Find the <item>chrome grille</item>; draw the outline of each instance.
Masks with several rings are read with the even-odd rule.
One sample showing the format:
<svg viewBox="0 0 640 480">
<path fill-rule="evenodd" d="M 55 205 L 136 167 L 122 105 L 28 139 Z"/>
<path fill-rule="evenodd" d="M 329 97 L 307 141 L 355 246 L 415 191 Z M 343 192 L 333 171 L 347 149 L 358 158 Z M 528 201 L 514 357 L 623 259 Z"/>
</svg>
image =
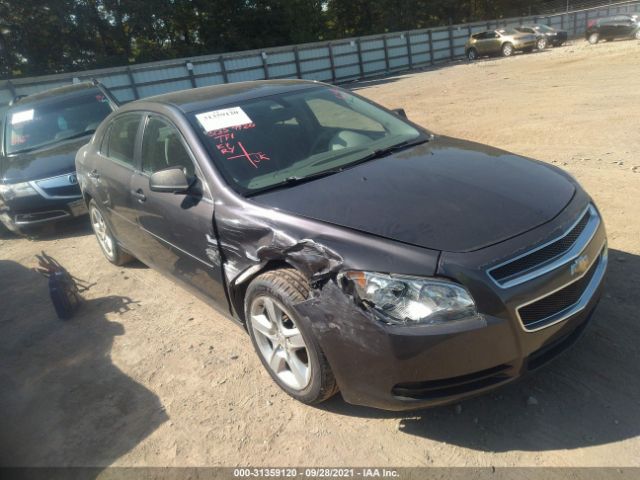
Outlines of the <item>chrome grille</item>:
<svg viewBox="0 0 640 480">
<path fill-rule="evenodd" d="M 589 268 L 580 278 L 545 296 L 522 306 L 517 309 L 518 316 L 525 330 L 531 331 L 540 329 L 561 321 L 582 310 L 595 291 L 603 277 L 607 262 L 607 249 L 606 244 Z"/>
<path fill-rule="evenodd" d="M 524 282 L 548 272 L 557 267 L 556 263 L 563 263 L 566 256 L 572 255 L 574 249 L 580 249 L 590 241 L 599 224 L 599 219 L 597 212 L 593 206 L 589 206 L 572 226 L 560 237 L 548 243 L 515 258 L 490 269 L 488 273 L 497 285 L 507 288 Z"/>
<path fill-rule="evenodd" d="M 66 199 L 71 198 L 81 198 L 81 193 L 75 173 L 71 173 L 36 181 L 30 182 L 33 188 L 45 198 L 51 199 L 58 198 Z"/>
</svg>

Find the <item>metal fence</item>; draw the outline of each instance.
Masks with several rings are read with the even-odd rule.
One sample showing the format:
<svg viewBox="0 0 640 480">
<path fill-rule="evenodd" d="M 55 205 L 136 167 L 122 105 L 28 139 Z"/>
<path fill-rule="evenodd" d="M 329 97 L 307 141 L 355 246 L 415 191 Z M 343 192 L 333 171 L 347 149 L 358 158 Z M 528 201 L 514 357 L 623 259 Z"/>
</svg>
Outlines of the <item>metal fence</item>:
<svg viewBox="0 0 640 480">
<path fill-rule="evenodd" d="M 203 56 L 106 69 L 0 81 L 0 111 L 4 110 L 15 95 L 27 95 L 75 81 L 96 78 L 109 87 L 116 97 L 123 102 L 176 90 L 241 81 L 267 79 L 301 78 L 340 83 L 429 66 L 463 57 L 465 43 L 470 35 L 480 31 L 529 23 L 540 23 L 568 31 L 569 38 L 582 36 L 589 20 L 624 13 L 636 13 L 640 11 L 640 1 L 609 4 L 599 7 L 552 15 L 512 18 L 420 30 L 416 30 L 332 41 L 216 55 Z"/>
</svg>

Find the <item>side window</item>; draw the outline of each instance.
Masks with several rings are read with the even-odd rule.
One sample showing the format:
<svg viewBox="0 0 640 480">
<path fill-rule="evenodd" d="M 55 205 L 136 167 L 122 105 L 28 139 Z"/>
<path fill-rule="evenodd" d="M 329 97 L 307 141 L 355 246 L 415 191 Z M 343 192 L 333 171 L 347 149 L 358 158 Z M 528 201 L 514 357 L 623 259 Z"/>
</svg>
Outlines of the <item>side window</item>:
<svg viewBox="0 0 640 480">
<path fill-rule="evenodd" d="M 144 132 L 142 148 L 142 170 L 149 174 L 166 168 L 179 166 L 184 168 L 190 177 L 195 175 L 195 167 L 179 133 L 174 126 L 163 120 L 157 117 L 150 117 Z"/>
<path fill-rule="evenodd" d="M 108 157 L 134 167 L 134 157 L 136 136 L 141 119 L 141 116 L 137 114 L 130 114 L 117 117 L 112 121 L 106 136 L 106 149 L 102 149 L 102 153 Z"/>
<path fill-rule="evenodd" d="M 337 128 L 351 130 L 360 130 L 376 132 L 384 132 L 385 130 L 381 124 L 355 111 L 342 106 L 335 102 L 317 98 L 313 98 L 307 101 L 308 106 L 316 118 L 319 124 L 323 127 Z"/>
</svg>

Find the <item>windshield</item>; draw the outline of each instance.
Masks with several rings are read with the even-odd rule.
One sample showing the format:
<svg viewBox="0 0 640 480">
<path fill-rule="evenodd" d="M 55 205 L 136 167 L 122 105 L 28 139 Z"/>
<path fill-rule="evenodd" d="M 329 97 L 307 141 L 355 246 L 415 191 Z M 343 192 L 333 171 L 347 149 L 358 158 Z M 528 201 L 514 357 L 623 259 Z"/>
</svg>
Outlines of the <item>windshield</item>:
<svg viewBox="0 0 640 480">
<path fill-rule="evenodd" d="M 7 154 L 13 154 L 31 150 L 71 138 L 93 133 L 102 120 L 112 111 L 107 99 L 99 89 L 89 89 L 60 99 L 50 100 L 46 102 L 18 105 L 8 111 L 6 118 L 5 133 L 5 150 Z"/>
<path fill-rule="evenodd" d="M 337 171 L 385 149 L 418 140 L 422 133 L 397 117 L 364 100 L 341 89 L 320 86 L 304 90 L 243 101 L 227 107 L 190 114 L 189 119 L 206 146 L 214 163 L 230 185 L 243 194 L 249 194 L 297 180 Z"/>
</svg>

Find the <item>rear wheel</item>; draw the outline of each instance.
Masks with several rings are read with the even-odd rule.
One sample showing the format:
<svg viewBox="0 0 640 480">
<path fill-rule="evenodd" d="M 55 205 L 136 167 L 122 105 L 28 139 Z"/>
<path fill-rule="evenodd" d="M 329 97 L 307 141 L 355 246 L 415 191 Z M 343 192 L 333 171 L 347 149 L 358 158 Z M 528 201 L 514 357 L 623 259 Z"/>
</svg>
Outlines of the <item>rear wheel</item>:
<svg viewBox="0 0 640 480">
<path fill-rule="evenodd" d="M 287 393 L 294 398 L 306 404 L 317 404 L 333 396 L 338 390 L 333 373 L 312 331 L 301 319 L 293 306 L 309 298 L 310 290 L 307 280 L 295 269 L 280 269 L 267 272 L 257 277 L 249 286 L 245 299 L 245 315 L 248 331 L 255 349 L 262 363 L 274 381 Z"/>
<path fill-rule="evenodd" d="M 508 57 L 512 56 L 514 52 L 514 48 L 512 44 L 510 43 L 505 43 L 502 47 L 501 53 L 502 52 L 503 57 Z"/>
<path fill-rule="evenodd" d="M 478 54 L 475 48 L 472 48 L 467 51 L 467 57 L 469 61 L 474 61 L 478 58 Z"/>
<path fill-rule="evenodd" d="M 594 32 L 595 33 L 590 34 L 588 38 L 589 43 L 592 44 L 597 44 L 599 40 L 599 34 Z"/>
<path fill-rule="evenodd" d="M 635 39 L 640 40 L 640 29 L 635 32 L 634 37 Z"/>
<path fill-rule="evenodd" d="M 109 226 L 105 220 L 103 215 L 94 200 L 91 200 L 89 204 L 89 213 L 92 227 L 101 249 L 107 260 L 117 266 L 121 266 L 133 260 L 132 256 L 122 250 L 112 233 Z"/>
<path fill-rule="evenodd" d="M 541 38 L 537 40 L 537 49 L 539 50 L 543 50 L 546 48 L 547 44 L 547 42 L 545 38 Z"/>
</svg>

